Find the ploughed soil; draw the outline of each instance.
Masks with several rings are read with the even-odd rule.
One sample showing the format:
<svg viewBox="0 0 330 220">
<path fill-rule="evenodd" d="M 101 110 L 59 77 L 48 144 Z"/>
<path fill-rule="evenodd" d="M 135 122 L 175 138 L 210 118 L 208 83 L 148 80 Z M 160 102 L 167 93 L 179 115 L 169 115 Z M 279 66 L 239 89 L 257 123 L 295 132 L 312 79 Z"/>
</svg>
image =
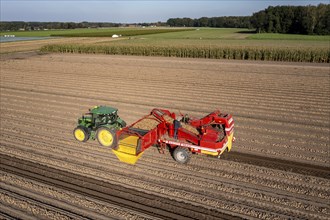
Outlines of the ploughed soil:
<svg viewBox="0 0 330 220">
<path fill-rule="evenodd" d="M 14 53 L 30 52 L 39 50 L 41 47 L 50 44 L 55 44 L 60 43 L 58 44 L 66 43 L 70 44 L 74 43 L 89 44 L 95 44 L 107 42 L 117 40 L 125 39 L 125 38 L 97 37 L 81 37 L 77 38 L 65 37 L 58 37 L 56 38 L 50 38 L 37 40 L 23 41 L 4 42 L 0 43 L 0 52 L 1 56 L 0 57 L 7 54 Z"/>
<path fill-rule="evenodd" d="M 0 155 L 1 161 L 0 216 L 4 218 L 98 219 L 226 219 L 238 218 L 285 219 L 291 218 L 318 219 L 329 219 L 330 180 L 329 165 L 330 98 L 330 76 L 329 65 L 297 63 L 256 62 L 124 56 L 55 54 L 34 54 L 26 55 L 2 55 L 0 61 Z M 236 139 L 231 152 L 225 152 L 221 159 L 194 154 L 188 165 L 177 164 L 168 153 L 160 154 L 156 148 L 149 148 L 135 165 L 120 163 L 110 149 L 101 146 L 95 141 L 80 143 L 75 140 L 72 133 L 81 114 L 96 105 L 108 105 L 118 108 L 120 117 L 130 124 L 148 114 L 152 108 L 157 107 L 197 117 L 201 117 L 217 109 L 232 114 L 235 121 L 235 133 Z"/>
</svg>

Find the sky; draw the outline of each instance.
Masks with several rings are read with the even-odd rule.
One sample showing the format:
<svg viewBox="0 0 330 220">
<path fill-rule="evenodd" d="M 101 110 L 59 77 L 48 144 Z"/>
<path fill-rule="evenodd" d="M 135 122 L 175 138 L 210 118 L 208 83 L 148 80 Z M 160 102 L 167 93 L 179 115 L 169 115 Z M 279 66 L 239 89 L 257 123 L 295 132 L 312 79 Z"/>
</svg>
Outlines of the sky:
<svg viewBox="0 0 330 220">
<path fill-rule="evenodd" d="M 49 21 L 66 22 L 83 22 L 81 21 L 95 22 L 135 23 L 165 21 L 170 18 L 185 17 L 193 18 L 208 17 L 231 16 L 248 16 L 269 6 L 286 5 L 318 5 L 319 3 L 330 4 L 330 0 L 233 0 L 189 0 L 183 1 L 169 0 L 165 1 L 161 0 L 147 0 L 143 1 L 137 0 L 124 0 L 120 1 L 110 0 L 0 0 L 0 21 L 38 21 L 45 22 Z"/>
</svg>

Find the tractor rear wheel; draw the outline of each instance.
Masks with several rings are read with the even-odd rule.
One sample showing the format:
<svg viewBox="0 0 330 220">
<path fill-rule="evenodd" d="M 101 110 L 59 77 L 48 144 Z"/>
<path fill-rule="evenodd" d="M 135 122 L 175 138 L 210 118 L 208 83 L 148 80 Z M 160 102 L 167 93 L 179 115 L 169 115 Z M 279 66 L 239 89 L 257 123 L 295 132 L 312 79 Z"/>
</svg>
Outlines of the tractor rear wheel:
<svg viewBox="0 0 330 220">
<path fill-rule="evenodd" d="M 90 133 L 88 129 L 86 127 L 82 126 L 77 126 L 74 130 L 73 132 L 75 139 L 81 142 L 85 142 L 89 139 L 90 135 Z"/>
<path fill-rule="evenodd" d="M 173 158 L 179 163 L 184 164 L 188 163 L 191 157 L 191 153 L 188 148 L 178 147 L 176 148 L 175 148 L 172 154 Z"/>
<path fill-rule="evenodd" d="M 96 136 L 99 143 L 103 146 L 112 148 L 116 146 L 116 135 L 115 131 L 114 131 L 110 129 L 105 127 L 98 128 Z"/>
</svg>

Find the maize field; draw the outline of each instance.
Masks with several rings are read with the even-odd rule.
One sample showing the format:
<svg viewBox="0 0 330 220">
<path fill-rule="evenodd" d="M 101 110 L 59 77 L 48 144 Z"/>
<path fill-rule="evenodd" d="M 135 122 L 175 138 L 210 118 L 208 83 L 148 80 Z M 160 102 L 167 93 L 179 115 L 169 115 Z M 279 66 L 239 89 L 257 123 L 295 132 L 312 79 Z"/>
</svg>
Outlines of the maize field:
<svg viewBox="0 0 330 220">
<path fill-rule="evenodd" d="M 310 48 L 270 48 L 266 47 L 262 48 L 240 47 L 233 47 L 227 46 L 221 47 L 217 46 L 213 47 L 201 46 L 182 46 L 184 47 L 176 46 L 146 46 L 118 45 L 93 45 L 71 44 L 52 44 L 50 45 L 46 45 L 41 48 L 41 52 L 69 53 L 88 54 L 100 54 L 123 55 L 150 56 L 165 57 L 195 58 L 218 59 L 250 60 L 275 61 L 298 62 L 326 63 L 330 63 L 330 48 L 319 49 L 321 48 L 314 49 Z"/>
</svg>

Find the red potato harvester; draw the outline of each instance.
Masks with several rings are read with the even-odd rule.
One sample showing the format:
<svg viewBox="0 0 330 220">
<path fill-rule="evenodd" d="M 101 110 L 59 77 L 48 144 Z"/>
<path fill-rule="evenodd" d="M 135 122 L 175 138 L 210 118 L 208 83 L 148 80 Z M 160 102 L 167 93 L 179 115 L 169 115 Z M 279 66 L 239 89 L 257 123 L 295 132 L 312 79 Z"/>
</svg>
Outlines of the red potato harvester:
<svg viewBox="0 0 330 220">
<path fill-rule="evenodd" d="M 101 145 L 111 148 L 120 161 L 134 165 L 143 154 L 145 150 L 152 146 L 157 146 L 160 153 L 164 153 L 168 149 L 171 153 L 173 158 L 179 163 L 184 164 L 189 162 L 192 154 L 204 154 L 218 157 L 227 150 L 230 151 L 235 140 L 234 133 L 234 121 L 231 115 L 222 113 L 219 111 L 215 111 L 202 118 L 198 119 L 191 118 L 187 115 L 180 115 L 178 119 L 174 113 L 164 109 L 153 109 L 150 113 L 132 124 L 122 128 L 112 128 L 108 133 L 103 129 L 102 136 L 99 141 Z"/>
</svg>

